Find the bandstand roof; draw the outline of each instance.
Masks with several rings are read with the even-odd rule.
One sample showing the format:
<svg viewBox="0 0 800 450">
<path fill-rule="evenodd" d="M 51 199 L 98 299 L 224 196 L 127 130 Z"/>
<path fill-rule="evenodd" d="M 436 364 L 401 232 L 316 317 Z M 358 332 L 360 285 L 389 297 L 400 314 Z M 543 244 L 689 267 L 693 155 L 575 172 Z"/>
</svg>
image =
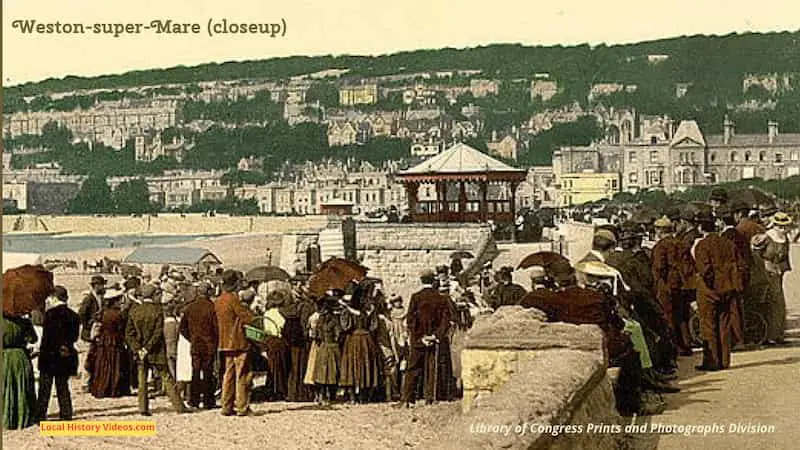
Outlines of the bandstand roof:
<svg viewBox="0 0 800 450">
<path fill-rule="evenodd" d="M 399 179 L 483 179 L 517 181 L 524 179 L 527 173 L 524 169 L 517 169 L 491 157 L 486 154 L 463 143 L 459 143 L 439 154 L 413 167 L 398 173 Z"/>
</svg>

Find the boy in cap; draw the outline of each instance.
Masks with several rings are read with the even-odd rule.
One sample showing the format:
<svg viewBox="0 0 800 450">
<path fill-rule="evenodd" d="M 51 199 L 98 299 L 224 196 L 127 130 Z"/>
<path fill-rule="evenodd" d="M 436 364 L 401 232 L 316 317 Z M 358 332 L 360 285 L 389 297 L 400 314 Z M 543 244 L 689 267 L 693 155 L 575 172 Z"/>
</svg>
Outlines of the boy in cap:
<svg viewBox="0 0 800 450">
<path fill-rule="evenodd" d="M 68 291 L 62 286 L 55 286 L 53 296 L 57 304 L 45 312 L 42 338 L 39 351 L 38 366 L 40 374 L 38 398 L 38 404 L 39 416 L 41 420 L 47 420 L 47 414 L 53 382 L 55 383 L 58 400 L 60 420 L 68 421 L 72 419 L 73 413 L 69 381 L 70 376 L 78 375 L 78 353 L 74 346 L 79 337 L 80 317 L 67 306 L 68 298 Z"/>
</svg>

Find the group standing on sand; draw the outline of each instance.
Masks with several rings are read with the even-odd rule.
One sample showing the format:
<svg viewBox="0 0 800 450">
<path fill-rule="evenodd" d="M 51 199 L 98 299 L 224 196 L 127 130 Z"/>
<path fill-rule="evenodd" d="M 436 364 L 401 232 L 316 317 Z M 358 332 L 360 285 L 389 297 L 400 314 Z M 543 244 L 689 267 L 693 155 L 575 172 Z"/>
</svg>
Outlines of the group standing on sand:
<svg viewBox="0 0 800 450">
<path fill-rule="evenodd" d="M 320 296 L 313 296 L 304 280 L 262 282 L 246 280 L 240 271 L 220 269 L 211 274 L 179 273 L 166 266 L 157 277 L 127 277 L 122 284 L 110 284 L 100 275 L 92 276 L 77 313 L 67 306 L 69 295 L 63 286 L 55 286 L 44 315 L 44 332 L 38 361 L 40 372 L 38 397 L 31 364 L 36 356 L 26 349 L 37 339 L 29 317 L 7 317 L 3 318 L 6 395 L 4 404 L 7 429 L 24 428 L 47 418 L 53 383 L 57 392 L 60 420 L 74 419 L 69 380 L 78 374 L 79 364 L 76 343 L 79 339 L 90 345 L 83 364 L 86 382 L 82 389 L 96 399 L 137 396 L 139 414 L 150 415 L 150 400 L 165 394 L 177 413 L 220 408 L 223 415 L 250 416 L 255 374 L 267 373 L 264 390 L 269 399 L 326 404 L 339 401 L 358 403 L 377 401 L 398 401 L 398 406 L 407 406 L 421 398 L 428 403 L 459 397 L 459 386 L 450 349 L 452 338 L 471 324 L 463 310 L 471 306 L 446 265 L 421 274 L 422 289 L 411 297 L 407 307 L 399 295 L 386 296 L 378 279 L 353 280 L 342 289 L 333 287 Z M 256 342 L 246 332 L 246 326 L 261 329 L 267 338 Z"/>
</svg>

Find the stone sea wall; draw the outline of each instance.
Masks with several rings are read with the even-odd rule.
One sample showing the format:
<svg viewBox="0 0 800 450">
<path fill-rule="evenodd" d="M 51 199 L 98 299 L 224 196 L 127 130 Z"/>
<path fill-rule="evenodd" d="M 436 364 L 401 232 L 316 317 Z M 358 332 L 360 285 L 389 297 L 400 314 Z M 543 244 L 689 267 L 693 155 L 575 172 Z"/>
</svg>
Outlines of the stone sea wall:
<svg viewBox="0 0 800 450">
<path fill-rule="evenodd" d="M 450 255 L 456 250 L 465 250 L 474 253 L 478 250 L 479 243 L 491 232 L 488 226 L 473 224 L 403 224 L 359 223 L 357 227 L 357 250 L 359 257 L 363 257 L 363 264 L 370 269 L 369 275 L 382 278 L 388 291 L 397 293 L 407 298 L 411 293 L 419 288 L 419 273 L 425 269 L 432 269 L 441 264 L 450 265 Z"/>
<path fill-rule="evenodd" d="M 623 438 L 622 433 L 593 432 L 589 425 L 594 427 L 620 425 L 625 423 L 615 410 L 612 385 L 607 373 L 607 358 L 603 350 L 603 335 L 597 326 L 546 322 L 542 311 L 517 307 L 503 307 L 492 315 L 479 320 L 467 335 L 461 357 L 463 387 L 462 414 L 454 419 L 442 433 L 442 443 L 431 447 L 476 449 L 491 448 L 522 449 L 619 449 Z"/>
<path fill-rule="evenodd" d="M 226 216 L 204 217 L 199 214 L 188 214 L 184 216 L 177 214 L 161 214 L 156 217 L 144 216 L 140 217 L 122 216 L 53 216 L 11 215 L 2 217 L 3 232 L 68 232 L 86 234 L 109 234 L 130 233 L 179 234 L 242 233 L 248 232 L 276 234 L 311 230 L 324 228 L 328 222 L 328 216 L 280 217 L 257 216 L 253 217 L 230 217 Z"/>
</svg>

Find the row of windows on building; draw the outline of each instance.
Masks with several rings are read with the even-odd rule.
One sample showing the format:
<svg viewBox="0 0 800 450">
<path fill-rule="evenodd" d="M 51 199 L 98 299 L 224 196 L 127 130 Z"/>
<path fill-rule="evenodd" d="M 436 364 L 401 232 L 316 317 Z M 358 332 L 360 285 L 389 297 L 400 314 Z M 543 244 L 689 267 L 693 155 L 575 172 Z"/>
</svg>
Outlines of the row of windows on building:
<svg viewBox="0 0 800 450">
<path fill-rule="evenodd" d="M 745 151 L 740 157 L 740 153 L 736 151 L 732 151 L 729 155 L 729 162 L 736 162 L 743 161 L 748 162 L 755 161 L 753 152 Z M 699 162 L 695 152 L 681 152 L 679 155 L 679 161 L 683 164 L 694 164 Z M 659 151 L 651 151 L 649 155 L 649 163 L 660 163 L 660 158 Z M 638 156 L 636 151 L 630 151 L 628 154 L 628 163 L 638 163 Z M 784 161 L 784 154 L 780 152 L 776 152 L 773 158 L 773 162 L 780 163 Z M 757 155 L 759 163 L 767 161 L 767 152 L 761 150 Z M 796 161 L 800 160 L 800 152 L 794 151 L 790 153 L 790 161 Z M 717 153 L 712 151 L 709 155 L 709 161 L 713 162 L 717 161 Z"/>
</svg>

